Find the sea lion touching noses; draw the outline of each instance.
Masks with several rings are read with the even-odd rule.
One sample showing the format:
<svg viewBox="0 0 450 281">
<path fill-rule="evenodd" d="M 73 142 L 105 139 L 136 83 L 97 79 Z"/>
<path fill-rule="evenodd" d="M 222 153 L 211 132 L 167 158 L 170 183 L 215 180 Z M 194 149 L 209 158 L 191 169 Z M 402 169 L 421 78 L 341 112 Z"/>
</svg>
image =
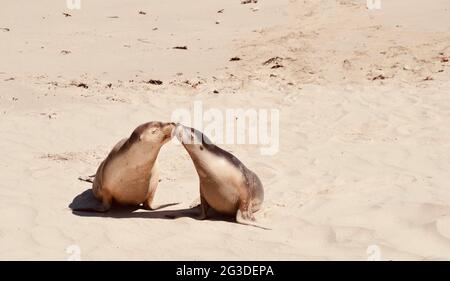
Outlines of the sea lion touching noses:
<svg viewBox="0 0 450 281">
<path fill-rule="evenodd" d="M 157 164 L 157 157 L 161 147 L 171 139 L 173 131 L 176 126 L 174 123 L 150 122 L 138 126 L 133 132 L 129 138 L 121 140 L 112 150 L 107 157 L 100 165 L 98 169 L 93 182 L 92 189 L 94 196 L 101 201 L 101 206 L 90 208 L 76 209 L 79 211 L 90 211 L 105 212 L 109 210 L 113 201 L 123 205 L 131 205 L 138 206 L 142 203 L 144 208 L 153 210 L 152 203 L 155 194 L 159 179 Z"/>
<path fill-rule="evenodd" d="M 235 216 L 238 223 L 262 227 L 255 223 L 255 219 L 253 213 L 259 210 L 264 200 L 264 192 L 262 184 L 257 175 L 246 167 L 241 161 L 231 154 L 215 145 L 202 133 L 195 129 L 178 124 L 175 130 L 175 133 L 178 139 L 183 145 L 191 157 L 198 174 L 200 183 L 200 196 L 201 214 L 199 219 L 204 219 L 206 218 L 209 207 L 220 213 Z"/>
</svg>

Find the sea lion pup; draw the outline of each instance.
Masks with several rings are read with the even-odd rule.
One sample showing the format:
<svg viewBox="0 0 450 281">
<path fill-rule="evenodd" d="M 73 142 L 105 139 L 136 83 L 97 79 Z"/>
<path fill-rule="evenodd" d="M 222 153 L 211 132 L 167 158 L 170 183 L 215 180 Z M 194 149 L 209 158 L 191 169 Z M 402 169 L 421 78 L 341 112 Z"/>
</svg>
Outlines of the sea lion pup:
<svg viewBox="0 0 450 281">
<path fill-rule="evenodd" d="M 174 128 L 176 127 L 175 123 L 150 122 L 138 126 L 133 132 L 129 138 L 121 140 L 112 150 L 107 157 L 100 165 L 95 176 L 92 187 L 93 194 L 97 199 L 101 201 L 101 206 L 90 208 L 76 209 L 79 211 L 90 211 L 105 212 L 109 210 L 113 201 L 123 205 L 130 205 L 139 206 L 141 203 L 145 209 L 153 209 L 152 203 L 156 190 L 159 179 L 157 164 L 156 160 L 161 147 L 172 138 Z"/>
<path fill-rule="evenodd" d="M 199 219 L 206 219 L 209 207 L 220 213 L 235 216 L 237 222 L 243 224 L 266 228 L 256 223 L 253 213 L 259 210 L 262 204 L 264 197 L 264 193 L 262 183 L 256 174 L 250 170 L 238 159 L 230 153 L 213 144 L 204 134 L 196 129 L 177 124 L 175 132 L 178 139 L 186 149 L 192 160 L 199 176 L 200 186 L 200 199 L 201 213 Z"/>
</svg>

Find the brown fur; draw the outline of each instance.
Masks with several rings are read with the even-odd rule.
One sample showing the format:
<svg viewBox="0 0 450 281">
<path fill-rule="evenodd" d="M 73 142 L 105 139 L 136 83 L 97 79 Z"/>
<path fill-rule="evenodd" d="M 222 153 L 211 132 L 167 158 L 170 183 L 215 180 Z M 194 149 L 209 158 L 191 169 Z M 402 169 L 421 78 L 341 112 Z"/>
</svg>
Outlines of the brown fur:
<svg viewBox="0 0 450 281">
<path fill-rule="evenodd" d="M 145 208 L 152 209 L 152 203 L 159 179 L 157 164 L 157 156 L 162 145 L 171 139 L 172 135 L 172 131 L 175 127 L 175 123 L 149 122 L 138 126 L 133 132 L 129 138 L 121 140 L 112 150 L 107 157 L 100 165 L 97 171 L 93 184 L 93 192 L 96 198 L 102 202 L 102 206 L 93 210 L 96 211 L 104 212 L 109 210 L 113 201 L 125 205 L 138 205 L 143 204 Z"/>
<path fill-rule="evenodd" d="M 244 224 L 256 225 L 253 213 L 259 210 L 264 199 L 264 192 L 262 184 L 257 175 L 247 168 L 242 162 L 229 152 L 225 151 L 212 143 L 205 135 L 197 130 L 180 125 L 178 125 L 176 131 L 176 135 L 190 155 L 199 176 L 200 183 L 201 219 L 206 218 L 207 212 L 210 207 L 221 213 L 235 216 L 237 222 Z"/>
</svg>

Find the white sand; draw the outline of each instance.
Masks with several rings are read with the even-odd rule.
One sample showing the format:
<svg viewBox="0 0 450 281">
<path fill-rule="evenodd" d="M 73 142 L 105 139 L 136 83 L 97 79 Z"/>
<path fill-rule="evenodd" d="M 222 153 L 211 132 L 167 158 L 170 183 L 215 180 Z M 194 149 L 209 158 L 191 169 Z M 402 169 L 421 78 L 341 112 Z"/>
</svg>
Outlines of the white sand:
<svg viewBox="0 0 450 281">
<path fill-rule="evenodd" d="M 411 0 L 382 1 L 382 10 L 367 11 L 364 1 L 260 0 L 258 4 L 241 5 L 239 1 L 150 1 L 82 1 L 81 11 L 67 11 L 64 1 L 1 1 L 0 18 L 0 31 L 0 260 L 66 260 L 66 247 L 74 244 L 80 247 L 82 260 L 187 260 L 225 259 L 241 260 L 366 260 L 369 245 L 378 245 L 383 260 L 433 260 L 450 258 L 450 67 L 442 58 L 450 55 L 450 3 L 446 0 L 427 1 Z M 189 216 L 168 220 L 165 215 L 178 214 L 198 196 L 198 179 L 190 158 L 181 147 L 171 144 L 164 147 L 159 157 L 162 176 L 155 203 L 182 203 L 158 211 L 112 212 L 106 215 L 82 216 L 72 214 L 68 206 L 76 196 L 91 187 L 76 178 L 92 174 L 114 144 L 141 123 L 152 120 L 169 120 L 172 112 L 181 107 L 192 108 L 194 99 L 203 101 L 204 107 L 232 108 L 241 107 L 280 109 L 280 152 L 273 156 L 262 156 L 257 145 L 224 145 L 261 177 L 266 191 L 265 206 L 256 218 L 274 228 L 268 231 L 219 220 L 198 221 Z M 282 68 L 273 69 L 261 63 L 275 56 L 283 57 Z M 165 84 L 157 87 L 141 81 L 160 78 Z M 71 83 L 86 83 L 89 89 L 77 88 Z M 175 50 L 171 47 L 187 45 L 189 50 Z M 233 56 L 239 56 L 242 61 L 228 62 Z"/>
</svg>

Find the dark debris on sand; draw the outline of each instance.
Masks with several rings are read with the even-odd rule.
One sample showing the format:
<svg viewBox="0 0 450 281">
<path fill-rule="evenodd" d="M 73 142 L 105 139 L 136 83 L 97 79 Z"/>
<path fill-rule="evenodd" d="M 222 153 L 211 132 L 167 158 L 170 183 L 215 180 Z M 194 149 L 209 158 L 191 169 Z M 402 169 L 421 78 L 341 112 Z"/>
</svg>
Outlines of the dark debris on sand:
<svg viewBox="0 0 450 281">
<path fill-rule="evenodd" d="M 186 50 L 189 48 L 186 46 L 176 46 L 174 47 L 173 48 L 173 49 Z"/>
<path fill-rule="evenodd" d="M 263 65 L 281 64 L 281 63 L 283 60 L 283 58 L 276 56 L 277 57 L 273 57 L 264 62 L 263 61 Z"/>
<path fill-rule="evenodd" d="M 87 89 L 90 87 L 85 83 L 81 83 L 83 82 L 77 83 L 79 82 L 75 82 L 71 84 L 71 85 L 81 88 Z"/>
<path fill-rule="evenodd" d="M 241 1 L 241 4 L 254 4 L 258 3 L 258 0 L 245 0 Z"/>
<path fill-rule="evenodd" d="M 155 85 L 161 85 L 164 83 L 160 80 L 150 79 L 151 80 L 145 81 L 145 83 Z"/>
<path fill-rule="evenodd" d="M 382 74 L 381 74 L 379 75 L 378 75 L 372 78 L 372 81 L 379 80 L 385 80 L 386 78 L 387 77 Z"/>
</svg>

